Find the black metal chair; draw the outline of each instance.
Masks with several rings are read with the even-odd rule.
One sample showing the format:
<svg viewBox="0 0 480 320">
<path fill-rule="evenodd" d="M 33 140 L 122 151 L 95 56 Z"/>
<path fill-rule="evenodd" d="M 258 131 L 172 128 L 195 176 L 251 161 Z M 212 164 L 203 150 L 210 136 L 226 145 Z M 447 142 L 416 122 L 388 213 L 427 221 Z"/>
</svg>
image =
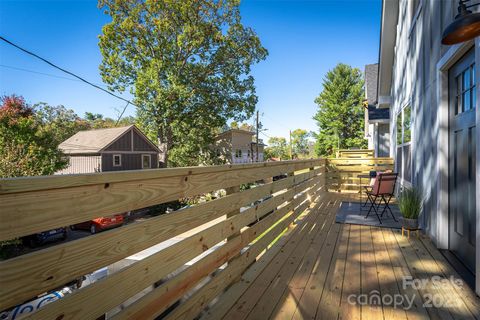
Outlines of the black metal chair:
<svg viewBox="0 0 480 320">
<path fill-rule="evenodd" d="M 370 201 L 371 205 L 365 218 L 367 218 L 373 209 L 380 223 L 382 223 L 381 219 L 387 210 L 395 221 L 397 221 L 389 205 L 390 202 L 394 195 L 396 183 L 398 177 L 398 173 L 379 173 L 376 178 L 373 186 L 369 187 L 365 187 L 367 198 L 366 203 Z M 381 213 L 379 215 L 379 208 L 383 201 L 384 207 Z"/>
</svg>

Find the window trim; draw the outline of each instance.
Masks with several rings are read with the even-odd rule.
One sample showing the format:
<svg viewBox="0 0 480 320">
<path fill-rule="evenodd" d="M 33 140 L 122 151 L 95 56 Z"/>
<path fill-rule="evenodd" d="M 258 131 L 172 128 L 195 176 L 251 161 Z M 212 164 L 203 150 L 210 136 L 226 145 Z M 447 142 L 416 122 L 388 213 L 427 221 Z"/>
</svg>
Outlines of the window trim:
<svg viewBox="0 0 480 320">
<path fill-rule="evenodd" d="M 113 154 L 112 158 L 113 166 L 114 167 L 121 167 L 122 165 L 122 155 L 120 154 Z M 119 160 L 119 164 L 117 164 L 115 163 L 115 159 L 117 156 Z"/>
<path fill-rule="evenodd" d="M 142 169 L 151 169 L 152 167 L 151 154 L 141 154 L 142 165 Z M 145 167 L 144 164 L 144 157 L 148 157 L 149 161 L 149 167 Z"/>
</svg>

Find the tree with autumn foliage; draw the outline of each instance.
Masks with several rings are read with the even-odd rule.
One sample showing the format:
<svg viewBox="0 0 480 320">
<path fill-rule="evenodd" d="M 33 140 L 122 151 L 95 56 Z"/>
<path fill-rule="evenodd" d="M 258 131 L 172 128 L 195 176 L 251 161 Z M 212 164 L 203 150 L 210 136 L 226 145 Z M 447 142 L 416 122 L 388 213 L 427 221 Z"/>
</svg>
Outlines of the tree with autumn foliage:
<svg viewBox="0 0 480 320">
<path fill-rule="evenodd" d="M 66 166 L 66 162 L 61 153 L 57 148 L 58 144 L 52 130 L 49 130 L 42 126 L 35 114 L 34 109 L 27 104 L 23 97 L 13 95 L 9 96 L 5 96 L 0 99 L 1 104 L 0 109 L 0 178 L 41 175 L 49 175 Z"/>
</svg>

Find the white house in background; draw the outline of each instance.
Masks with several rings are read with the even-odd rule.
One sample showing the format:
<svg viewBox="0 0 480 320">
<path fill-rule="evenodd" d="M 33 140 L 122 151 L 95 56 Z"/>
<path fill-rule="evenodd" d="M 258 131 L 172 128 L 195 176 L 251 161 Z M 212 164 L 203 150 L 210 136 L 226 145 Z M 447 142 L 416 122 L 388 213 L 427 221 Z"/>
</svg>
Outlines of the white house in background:
<svg viewBox="0 0 480 320">
<path fill-rule="evenodd" d="M 388 157 L 390 152 L 390 117 L 388 108 L 378 108 L 377 105 L 378 67 L 378 63 L 376 64 L 370 64 L 365 66 L 365 97 L 366 101 L 365 106 L 365 137 L 368 142 L 368 149 L 374 150 L 374 157 Z"/>
<path fill-rule="evenodd" d="M 424 202 L 421 220 L 421 226 L 432 239 L 438 248 L 445 249 L 446 257 L 456 264 L 459 269 L 465 268 L 465 278 L 471 275 L 477 294 L 480 294 L 480 149 L 478 145 L 480 138 L 480 117 L 478 80 L 480 75 L 477 67 L 480 63 L 480 38 L 451 46 L 441 45 L 442 32 L 454 19 L 457 12 L 458 0 L 450 1 L 402 0 L 396 1 L 384 0 L 382 7 L 381 34 L 378 77 L 378 107 L 390 109 L 390 156 L 395 157 L 396 169 L 399 173 L 402 186 L 415 186 L 422 189 Z M 474 12 L 480 10 L 477 6 L 470 9 Z"/>
<path fill-rule="evenodd" d="M 241 129 L 229 129 L 219 134 L 215 139 L 215 146 L 214 146 L 218 156 L 227 163 L 234 164 L 243 163 L 260 162 L 264 162 L 264 144 L 260 138 L 258 142 L 258 162 L 257 159 L 257 142 L 253 140 L 255 134 L 254 132 Z"/>
</svg>

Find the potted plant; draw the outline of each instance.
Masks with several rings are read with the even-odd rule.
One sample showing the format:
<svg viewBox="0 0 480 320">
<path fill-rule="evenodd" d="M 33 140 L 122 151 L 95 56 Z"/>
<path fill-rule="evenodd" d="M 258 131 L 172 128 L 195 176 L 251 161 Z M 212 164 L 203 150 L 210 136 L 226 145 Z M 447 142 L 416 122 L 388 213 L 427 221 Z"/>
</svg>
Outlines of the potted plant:
<svg viewBox="0 0 480 320">
<path fill-rule="evenodd" d="M 418 218 L 421 211 L 422 205 L 422 197 L 421 193 L 418 189 L 414 188 L 404 188 L 400 194 L 398 201 L 399 208 L 402 216 L 401 218 L 402 226 L 407 229 L 418 229 Z"/>
</svg>

